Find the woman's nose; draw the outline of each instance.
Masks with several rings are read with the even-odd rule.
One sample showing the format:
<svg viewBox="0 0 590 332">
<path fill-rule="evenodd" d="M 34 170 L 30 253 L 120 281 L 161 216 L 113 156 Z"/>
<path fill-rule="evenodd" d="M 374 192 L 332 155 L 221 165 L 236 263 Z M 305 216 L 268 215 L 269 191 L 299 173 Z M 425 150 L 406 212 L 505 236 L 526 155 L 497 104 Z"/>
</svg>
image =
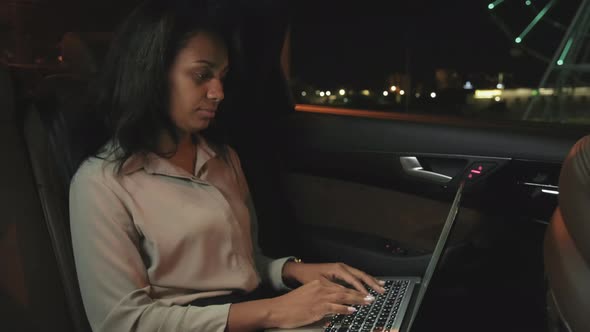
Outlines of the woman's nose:
<svg viewBox="0 0 590 332">
<path fill-rule="evenodd" d="M 224 98 L 223 84 L 221 80 L 215 79 L 210 82 L 209 88 L 207 94 L 207 98 L 211 99 L 217 102 L 221 102 Z"/>
</svg>

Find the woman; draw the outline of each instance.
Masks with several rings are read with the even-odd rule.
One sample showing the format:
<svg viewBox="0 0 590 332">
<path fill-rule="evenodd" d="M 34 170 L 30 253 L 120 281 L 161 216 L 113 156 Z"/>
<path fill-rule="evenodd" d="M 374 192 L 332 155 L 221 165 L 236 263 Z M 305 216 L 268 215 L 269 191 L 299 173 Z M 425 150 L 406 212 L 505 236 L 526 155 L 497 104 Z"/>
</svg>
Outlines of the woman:
<svg viewBox="0 0 590 332">
<path fill-rule="evenodd" d="M 84 304 L 93 331 L 248 331 L 271 327 L 295 327 L 314 322 L 329 314 L 354 312 L 353 304 L 368 304 L 373 300 L 361 283 L 383 292 L 379 280 L 344 264 L 299 264 L 290 257 L 274 260 L 262 256 L 251 231 L 256 223 L 248 188 L 236 153 L 213 136 L 211 126 L 224 95 L 223 81 L 229 69 L 224 29 L 216 24 L 211 9 L 202 4 L 197 9 L 193 2 L 150 0 L 139 6 L 121 27 L 102 70 L 102 78 L 94 89 L 97 96 L 95 108 L 106 126 L 109 141 L 81 164 L 72 180 L 70 190 L 70 217 L 75 259 Z M 302 284 L 298 288 L 278 297 L 241 302 L 203 305 L 203 299 L 216 299 L 231 294 L 252 294 L 263 282 L 277 290 L 289 290 L 285 282 Z M 354 289 L 334 283 L 337 279 L 349 283 Z"/>
</svg>

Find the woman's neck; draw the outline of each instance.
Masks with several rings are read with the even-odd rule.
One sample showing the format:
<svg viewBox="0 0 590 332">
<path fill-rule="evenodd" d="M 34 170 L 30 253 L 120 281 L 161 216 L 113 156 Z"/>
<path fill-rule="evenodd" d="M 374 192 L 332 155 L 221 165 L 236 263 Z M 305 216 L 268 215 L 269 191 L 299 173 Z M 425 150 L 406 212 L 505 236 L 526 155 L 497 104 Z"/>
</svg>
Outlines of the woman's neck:
<svg viewBox="0 0 590 332">
<path fill-rule="evenodd" d="M 189 134 L 180 135 L 177 145 L 168 133 L 161 136 L 159 147 L 170 163 L 186 171 L 193 176 L 196 160 L 196 145 L 193 138 L 193 135 Z"/>
</svg>

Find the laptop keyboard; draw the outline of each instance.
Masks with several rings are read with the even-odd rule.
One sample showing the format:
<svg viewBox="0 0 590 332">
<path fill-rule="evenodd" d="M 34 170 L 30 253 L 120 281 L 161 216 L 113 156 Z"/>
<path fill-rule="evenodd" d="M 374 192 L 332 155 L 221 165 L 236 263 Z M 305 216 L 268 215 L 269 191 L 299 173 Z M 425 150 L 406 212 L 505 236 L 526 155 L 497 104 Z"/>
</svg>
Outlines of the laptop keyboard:
<svg viewBox="0 0 590 332">
<path fill-rule="evenodd" d="M 358 310 L 354 313 L 349 315 L 337 315 L 332 318 L 324 332 L 342 332 L 346 331 L 353 332 L 370 332 L 374 331 L 383 332 L 389 331 L 395 324 L 399 308 L 405 294 L 410 281 L 408 280 L 388 280 L 384 286 L 386 290 L 384 294 L 380 294 L 371 289 L 369 291 L 375 298 L 372 304 L 363 306 L 357 305 L 353 306 Z"/>
</svg>

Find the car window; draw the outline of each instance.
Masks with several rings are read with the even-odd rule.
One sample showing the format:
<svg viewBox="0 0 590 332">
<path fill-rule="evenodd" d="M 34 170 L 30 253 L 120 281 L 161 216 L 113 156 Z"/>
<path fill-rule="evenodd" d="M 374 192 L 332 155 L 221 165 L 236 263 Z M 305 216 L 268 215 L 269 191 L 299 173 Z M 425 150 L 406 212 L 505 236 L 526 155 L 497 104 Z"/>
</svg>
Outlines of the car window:
<svg viewBox="0 0 590 332">
<path fill-rule="evenodd" d="M 10 65 L 26 68 L 54 71 L 67 70 L 71 63 L 67 58 L 67 54 L 74 39 L 82 40 L 89 53 L 100 55 L 104 54 L 112 37 L 112 32 L 121 21 L 139 1 L 135 0 L 117 1 L 109 0 L 96 2 L 64 0 L 56 1 L 16 1 L 0 1 L 0 60 Z"/>
<path fill-rule="evenodd" d="M 582 1 L 450 1 L 420 0 L 398 3 L 394 6 L 375 1 L 350 2 L 301 0 L 295 3 L 290 34 L 290 58 L 288 71 L 293 97 L 296 103 L 334 107 L 415 114 L 451 115 L 486 120 L 533 121 L 590 124 L 589 30 L 581 20 L 574 20 Z"/>
</svg>

